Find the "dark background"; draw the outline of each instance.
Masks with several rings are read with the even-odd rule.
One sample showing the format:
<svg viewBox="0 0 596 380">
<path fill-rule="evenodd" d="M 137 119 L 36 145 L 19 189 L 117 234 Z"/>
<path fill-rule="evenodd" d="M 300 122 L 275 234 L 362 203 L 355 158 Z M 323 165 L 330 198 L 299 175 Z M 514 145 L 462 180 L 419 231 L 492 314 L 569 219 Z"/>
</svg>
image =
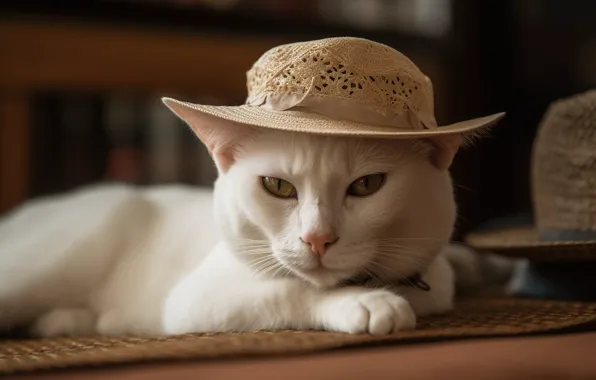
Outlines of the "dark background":
<svg viewBox="0 0 596 380">
<path fill-rule="evenodd" d="M 490 136 L 458 155 L 452 169 L 460 211 L 456 238 L 490 218 L 531 211 L 529 173 L 532 141 L 539 121 L 551 101 L 596 87 L 596 2 L 591 0 L 259 0 L 161 1 L 122 1 L 36 2 L 1 2 L 0 18 L 0 212 L 8 210 L 28 198 L 55 193 L 100 180 L 119 180 L 141 183 L 185 182 L 208 186 L 215 174 L 202 147 L 179 122 L 160 112 L 156 102 L 163 95 L 183 97 L 191 101 L 218 104 L 241 104 L 245 95 L 244 73 L 266 49 L 282 43 L 336 36 L 363 36 L 390 45 L 411 57 L 434 82 L 437 120 L 443 124 L 506 110 L 507 116 Z"/>
</svg>

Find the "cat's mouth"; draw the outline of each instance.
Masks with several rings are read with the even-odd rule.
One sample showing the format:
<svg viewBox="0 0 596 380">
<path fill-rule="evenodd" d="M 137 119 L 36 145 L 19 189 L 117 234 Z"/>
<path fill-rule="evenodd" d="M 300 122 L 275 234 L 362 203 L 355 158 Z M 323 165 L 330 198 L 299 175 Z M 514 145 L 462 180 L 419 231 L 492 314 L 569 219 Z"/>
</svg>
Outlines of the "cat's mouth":
<svg viewBox="0 0 596 380">
<path fill-rule="evenodd" d="M 283 264 L 293 270 L 303 272 L 309 274 L 320 274 L 331 273 L 346 272 L 346 268 L 337 268 L 323 262 L 319 260 L 315 260 L 307 262 L 296 263 L 283 260 Z"/>
<path fill-rule="evenodd" d="M 327 266 L 321 263 L 317 263 L 316 265 L 307 267 L 301 266 L 295 266 L 288 264 L 285 265 L 297 276 L 315 285 L 327 287 L 336 285 L 353 276 L 353 271 L 344 269 L 335 268 Z"/>
<path fill-rule="evenodd" d="M 327 263 L 325 259 L 321 260 L 316 259 L 305 253 L 298 254 L 294 252 L 280 251 L 274 251 L 278 262 L 296 277 L 300 278 L 318 286 L 334 286 L 352 277 L 358 272 L 360 268 L 356 266 L 348 264 L 344 261 L 338 262 L 336 261 Z"/>
<path fill-rule="evenodd" d="M 307 269 L 302 269 L 303 272 L 310 274 L 318 274 L 335 273 L 339 272 L 339 270 L 325 266 L 324 264 L 318 264 L 316 267 Z"/>
</svg>

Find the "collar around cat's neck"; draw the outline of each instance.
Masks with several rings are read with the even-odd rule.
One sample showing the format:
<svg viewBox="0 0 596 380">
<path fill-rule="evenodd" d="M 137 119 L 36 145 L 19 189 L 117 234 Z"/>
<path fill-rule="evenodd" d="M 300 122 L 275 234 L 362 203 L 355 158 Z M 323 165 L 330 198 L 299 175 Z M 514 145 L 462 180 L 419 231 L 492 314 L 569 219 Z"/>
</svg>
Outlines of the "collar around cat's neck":
<svg viewBox="0 0 596 380">
<path fill-rule="evenodd" d="M 415 273 L 414 275 L 404 279 L 400 279 L 395 285 L 402 286 L 408 286 L 416 288 L 423 291 L 430 291 L 431 289 L 430 285 L 423 280 L 420 273 Z M 360 286 L 364 285 L 373 278 L 369 275 L 363 275 L 352 278 L 345 283 L 346 286 Z"/>
</svg>

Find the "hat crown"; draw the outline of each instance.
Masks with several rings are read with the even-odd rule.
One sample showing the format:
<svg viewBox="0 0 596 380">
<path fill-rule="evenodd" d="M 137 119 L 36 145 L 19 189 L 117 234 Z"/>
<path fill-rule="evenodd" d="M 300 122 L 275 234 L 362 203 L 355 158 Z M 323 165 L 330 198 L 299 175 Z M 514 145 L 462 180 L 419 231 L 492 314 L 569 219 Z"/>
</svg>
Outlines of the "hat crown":
<svg viewBox="0 0 596 380">
<path fill-rule="evenodd" d="M 360 107 L 388 117 L 401 118 L 406 114 L 417 121 L 410 127 L 417 128 L 436 128 L 432 83 L 409 58 L 389 46 L 362 38 L 346 37 L 337 37 L 282 45 L 272 48 L 261 56 L 247 73 L 248 96 L 246 103 L 250 105 L 261 105 L 268 99 L 286 96 L 296 99 L 313 98 L 342 103 L 350 107 Z"/>
<path fill-rule="evenodd" d="M 550 240 L 566 239 L 565 231 L 587 239 L 586 232 L 594 237 L 596 232 L 596 89 L 551 103 L 541 122 L 534 145 L 532 161 L 532 191 L 537 226 L 543 235 L 553 235 Z"/>
</svg>

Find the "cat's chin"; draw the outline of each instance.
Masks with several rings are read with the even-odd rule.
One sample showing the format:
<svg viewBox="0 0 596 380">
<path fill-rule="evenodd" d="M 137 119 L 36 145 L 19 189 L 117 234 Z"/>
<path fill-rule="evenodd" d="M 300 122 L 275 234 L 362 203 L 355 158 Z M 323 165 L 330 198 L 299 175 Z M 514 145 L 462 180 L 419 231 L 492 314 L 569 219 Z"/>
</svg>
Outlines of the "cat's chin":
<svg viewBox="0 0 596 380">
<path fill-rule="evenodd" d="M 315 268 L 306 270 L 302 269 L 292 269 L 296 276 L 316 287 L 321 288 L 332 288 L 351 276 L 351 273 L 349 273 L 344 270 L 339 270 L 322 267 L 317 267 Z"/>
</svg>

